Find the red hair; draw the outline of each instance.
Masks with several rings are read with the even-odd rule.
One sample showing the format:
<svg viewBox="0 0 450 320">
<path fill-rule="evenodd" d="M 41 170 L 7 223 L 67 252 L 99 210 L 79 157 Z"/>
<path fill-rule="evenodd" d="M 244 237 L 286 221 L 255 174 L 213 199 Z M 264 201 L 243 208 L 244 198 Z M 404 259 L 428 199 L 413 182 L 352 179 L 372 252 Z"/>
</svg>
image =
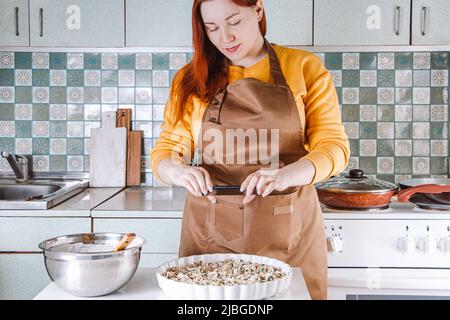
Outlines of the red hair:
<svg viewBox="0 0 450 320">
<path fill-rule="evenodd" d="M 228 81 L 228 66 L 227 59 L 210 41 L 207 35 L 200 9 L 203 2 L 209 0 L 194 0 L 193 4 L 192 15 L 193 46 L 194 52 L 192 61 L 183 67 L 177 74 L 174 79 L 170 97 L 173 108 L 175 124 L 179 121 L 184 122 L 184 116 L 189 110 L 189 101 L 194 95 L 198 97 L 203 101 L 210 102 L 218 92 L 226 86 Z M 237 6 L 247 7 L 256 5 L 257 0 L 232 0 Z M 264 12 L 262 18 L 259 24 L 259 29 L 264 37 L 266 33 L 266 18 Z"/>
</svg>

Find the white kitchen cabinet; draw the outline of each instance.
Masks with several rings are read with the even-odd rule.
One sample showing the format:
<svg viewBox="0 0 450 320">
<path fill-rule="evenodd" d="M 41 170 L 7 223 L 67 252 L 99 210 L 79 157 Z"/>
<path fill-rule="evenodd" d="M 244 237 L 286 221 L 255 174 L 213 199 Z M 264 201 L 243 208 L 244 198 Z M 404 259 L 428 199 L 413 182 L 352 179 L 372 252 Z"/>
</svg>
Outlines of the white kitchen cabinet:
<svg viewBox="0 0 450 320">
<path fill-rule="evenodd" d="M 192 1 L 180 0 L 126 0 L 126 46 L 156 46 L 160 47 L 169 46 L 192 46 L 192 24 L 191 19 L 192 5 Z"/>
<path fill-rule="evenodd" d="M 409 45 L 410 31 L 410 11 L 411 7 L 410 0 L 314 0 L 314 45 Z"/>
<path fill-rule="evenodd" d="M 0 300 L 17 299 L 31 299 L 35 296 L 50 283 L 50 279 L 46 271 L 43 255 L 42 253 L 23 254 L 11 253 L 0 253 Z"/>
<path fill-rule="evenodd" d="M 265 0 L 263 3 L 265 10 L 267 25 L 267 31 L 266 36 L 269 41 L 272 42 L 283 45 L 312 45 L 313 25 L 312 21 L 313 13 L 313 0 Z"/>
<path fill-rule="evenodd" d="M 124 47 L 124 41 L 125 23 L 124 20 L 124 0 L 98 0 L 94 1 L 86 0 L 60 0 L 56 1 L 48 0 L 31 0 L 30 5 L 30 42 L 32 46 L 64 46 L 75 47 L 79 46 L 102 47 Z"/>
<path fill-rule="evenodd" d="M 449 16 L 450 12 L 450 0 L 413 0 L 412 17 L 412 45 L 446 45 L 450 44 L 450 20 Z"/>
<path fill-rule="evenodd" d="M 98 218 L 93 218 L 93 228 L 94 232 L 111 232 L 126 233 L 133 232 L 142 237 L 147 241 L 142 250 L 143 253 L 173 254 L 178 253 L 179 247 L 181 227 L 181 219 L 120 219 Z"/>
<path fill-rule="evenodd" d="M 29 31 L 28 0 L 0 0 L 0 46 L 29 46 Z"/>
<path fill-rule="evenodd" d="M 91 218 L 46 218 L 22 217 L 0 217 L 0 252 L 39 252 L 38 244 L 42 241 L 51 238 L 64 235 L 90 232 L 91 228 Z"/>
</svg>

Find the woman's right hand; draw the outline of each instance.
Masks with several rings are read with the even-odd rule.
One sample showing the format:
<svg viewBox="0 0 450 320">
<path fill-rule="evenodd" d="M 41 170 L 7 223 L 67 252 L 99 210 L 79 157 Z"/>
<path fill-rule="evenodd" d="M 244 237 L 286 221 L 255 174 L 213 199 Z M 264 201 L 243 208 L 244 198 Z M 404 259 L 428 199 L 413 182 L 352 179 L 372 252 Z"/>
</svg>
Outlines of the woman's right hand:
<svg viewBox="0 0 450 320">
<path fill-rule="evenodd" d="M 196 167 L 185 165 L 179 165 L 174 168 L 170 171 L 168 175 L 171 180 L 175 185 L 184 187 L 193 195 L 197 197 L 206 196 L 213 203 L 217 202 L 214 195 L 208 195 L 208 193 L 213 191 L 213 185 L 209 174 L 204 168 L 200 167 Z"/>
</svg>

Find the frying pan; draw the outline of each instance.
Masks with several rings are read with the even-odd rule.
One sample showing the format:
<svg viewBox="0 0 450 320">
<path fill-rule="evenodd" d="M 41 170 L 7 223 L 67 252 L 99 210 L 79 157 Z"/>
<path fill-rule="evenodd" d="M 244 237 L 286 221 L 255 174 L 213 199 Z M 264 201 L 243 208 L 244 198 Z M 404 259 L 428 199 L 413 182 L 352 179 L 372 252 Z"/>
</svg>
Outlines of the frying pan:
<svg viewBox="0 0 450 320">
<path fill-rule="evenodd" d="M 401 202 L 407 202 L 411 197 L 417 193 L 421 193 L 429 199 L 441 204 L 450 205 L 450 178 L 424 178 L 420 179 L 409 179 L 398 182 L 399 185 L 402 190 L 398 192 L 397 198 Z"/>
</svg>

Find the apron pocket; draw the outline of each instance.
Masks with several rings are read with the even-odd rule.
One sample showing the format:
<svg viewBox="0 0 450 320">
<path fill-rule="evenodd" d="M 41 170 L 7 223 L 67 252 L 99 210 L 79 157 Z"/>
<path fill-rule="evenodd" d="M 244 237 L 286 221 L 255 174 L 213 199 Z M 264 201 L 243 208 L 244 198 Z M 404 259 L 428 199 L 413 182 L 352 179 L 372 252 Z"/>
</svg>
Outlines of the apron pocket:
<svg viewBox="0 0 450 320">
<path fill-rule="evenodd" d="M 288 250 L 296 246 L 300 240 L 302 224 L 301 213 L 295 199 L 296 192 L 291 194 L 281 195 L 270 195 L 265 198 L 258 197 L 250 203 L 246 210 L 252 213 L 252 224 L 250 227 L 254 230 L 253 234 L 255 238 L 253 246 L 255 252 L 272 252 L 278 250 Z"/>
<path fill-rule="evenodd" d="M 244 205 L 242 204 L 224 200 L 220 198 L 216 197 L 217 203 L 212 205 L 212 211 L 214 218 L 214 223 L 215 231 L 226 240 L 229 241 L 235 240 L 243 237 L 244 233 Z"/>
</svg>

